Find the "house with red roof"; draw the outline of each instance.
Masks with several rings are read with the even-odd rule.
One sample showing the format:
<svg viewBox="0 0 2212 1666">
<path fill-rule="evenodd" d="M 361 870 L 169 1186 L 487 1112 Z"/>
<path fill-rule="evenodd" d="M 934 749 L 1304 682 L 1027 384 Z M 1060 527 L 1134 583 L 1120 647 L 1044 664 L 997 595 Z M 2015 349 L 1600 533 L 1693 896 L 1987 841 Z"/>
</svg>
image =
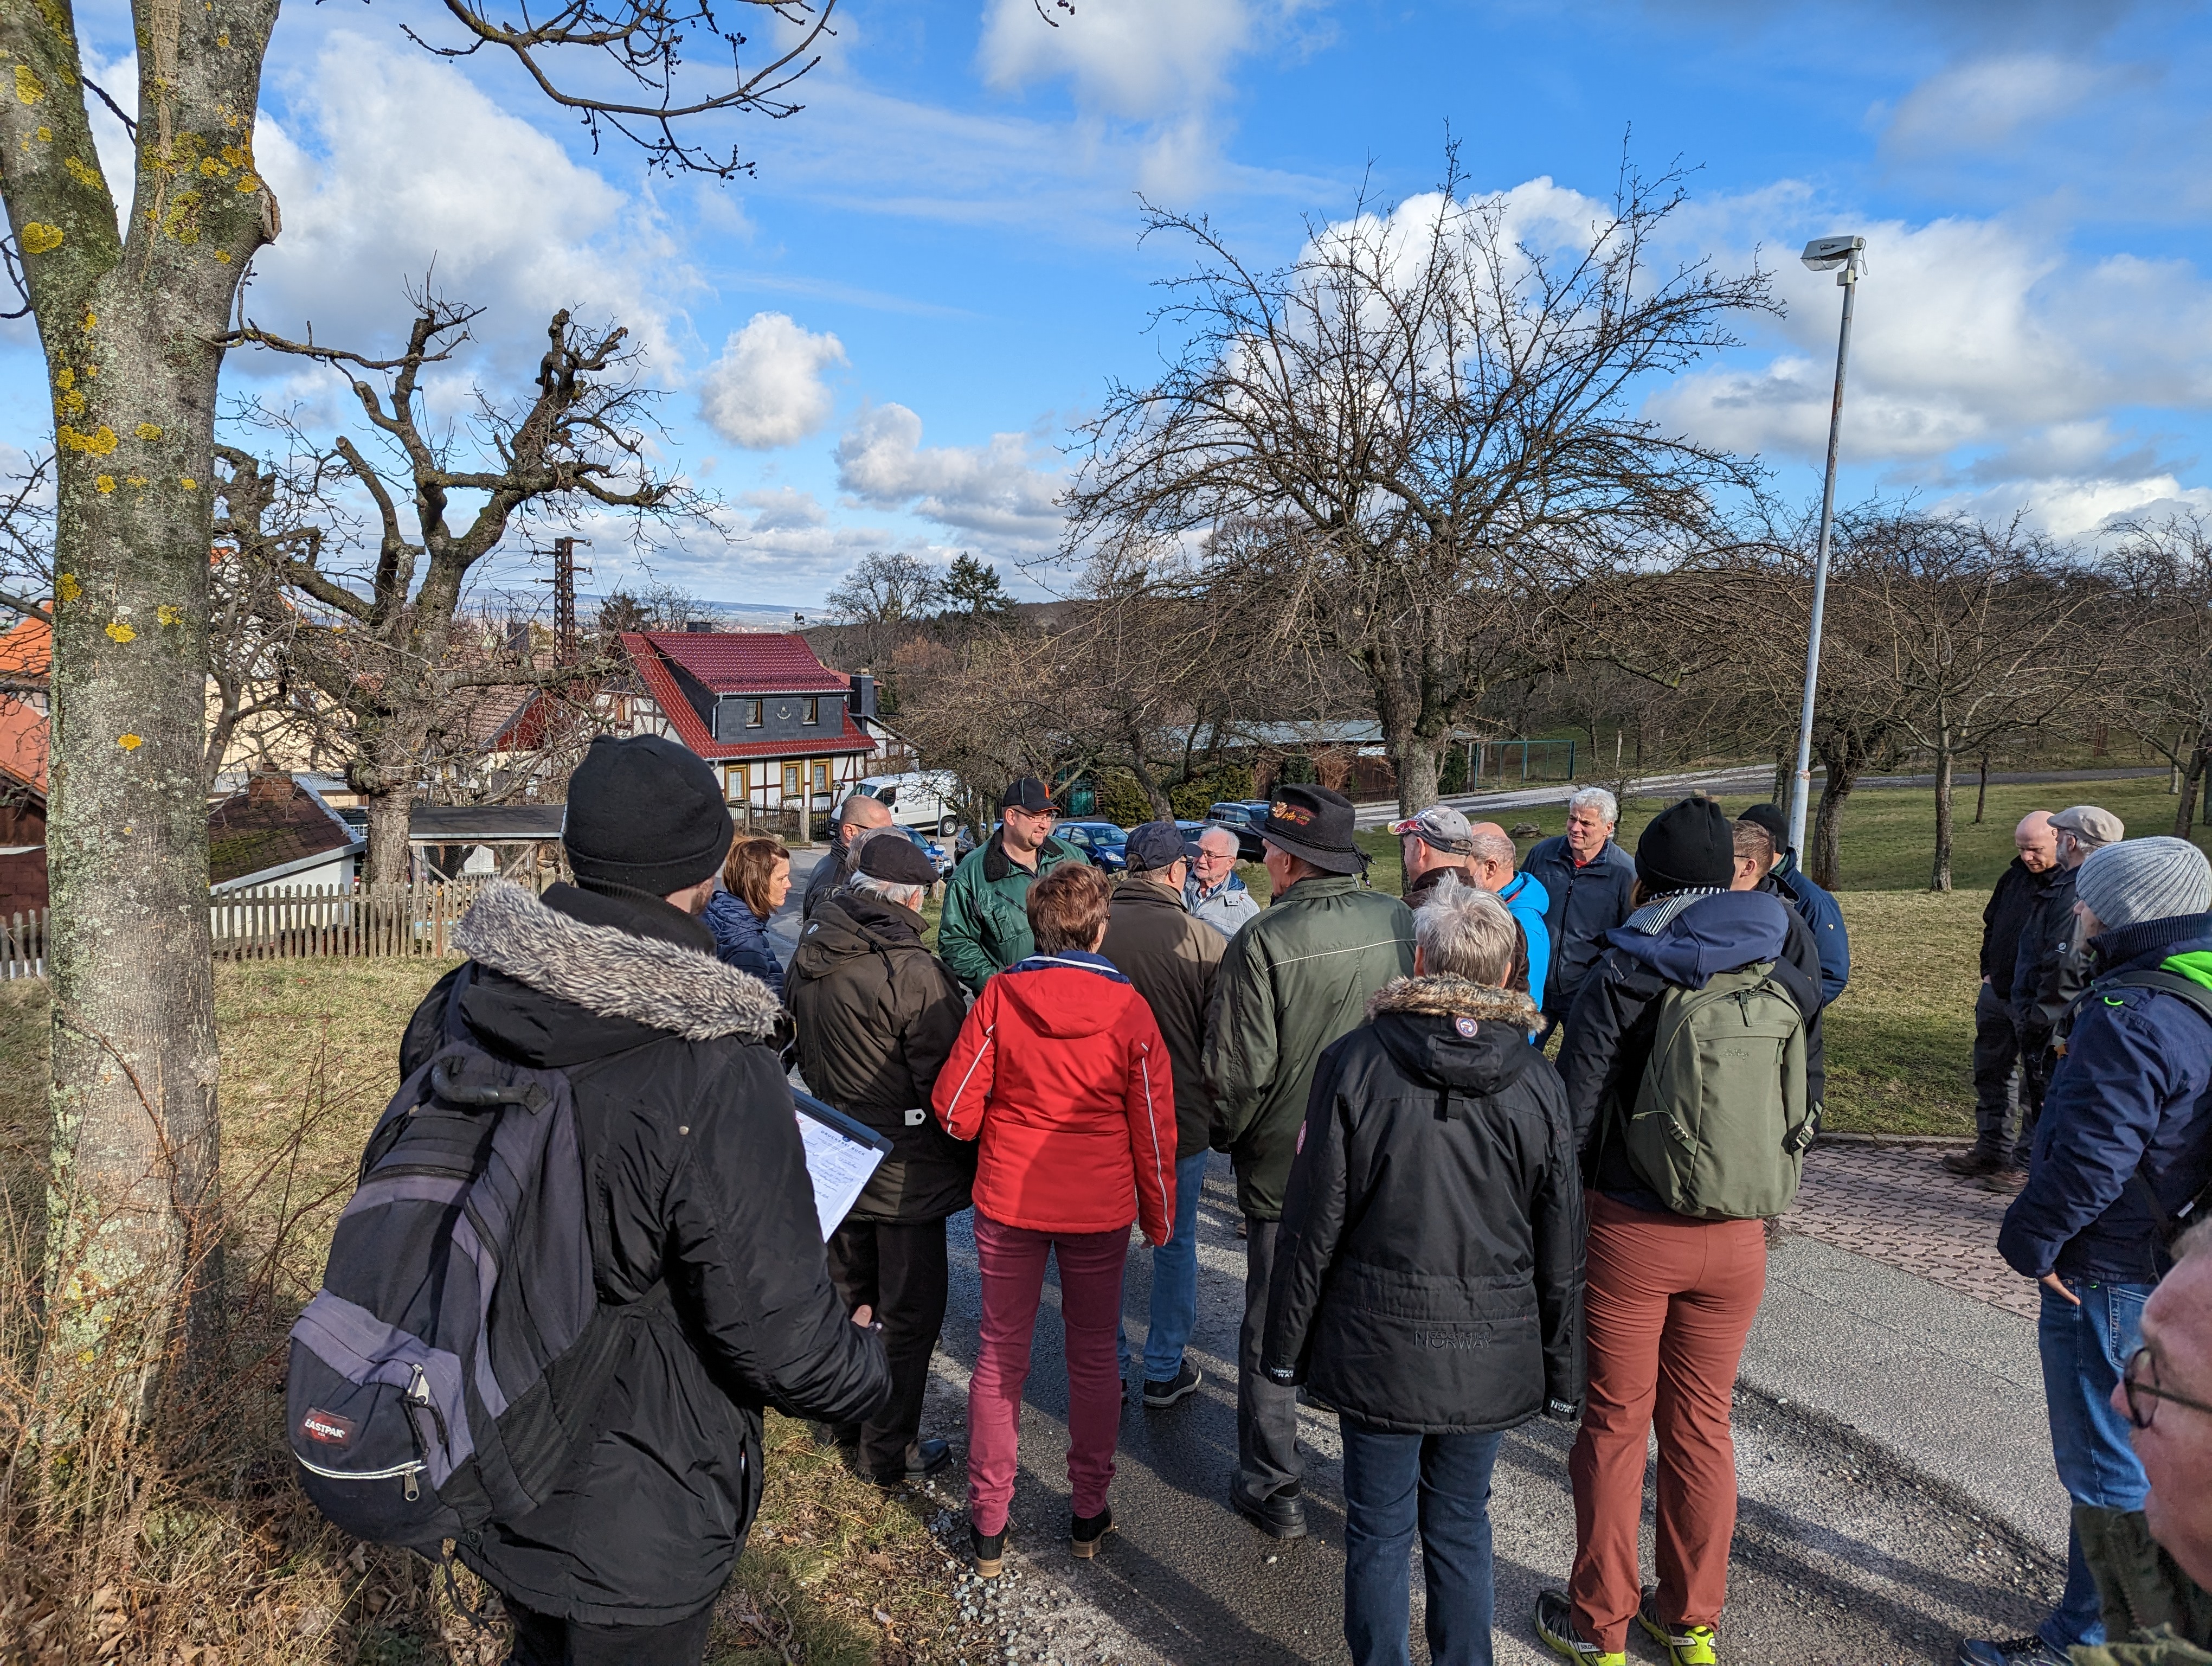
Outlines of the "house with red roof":
<svg viewBox="0 0 2212 1666">
<path fill-rule="evenodd" d="M 0 636 L 0 920 L 48 906 L 48 875 L 46 849 L 48 741 L 46 680 L 50 673 L 52 629 L 45 618 L 29 614 Z"/>
<path fill-rule="evenodd" d="M 874 679 L 866 672 L 848 676 L 824 666 L 804 636 L 790 633 L 714 631 L 693 628 L 681 632 L 623 633 L 621 639 L 636 678 L 627 703 L 629 733 L 659 733 L 678 740 L 718 769 L 727 800 L 742 822 L 798 812 L 824 812 L 869 772 L 869 760 L 878 750 Z"/>
</svg>

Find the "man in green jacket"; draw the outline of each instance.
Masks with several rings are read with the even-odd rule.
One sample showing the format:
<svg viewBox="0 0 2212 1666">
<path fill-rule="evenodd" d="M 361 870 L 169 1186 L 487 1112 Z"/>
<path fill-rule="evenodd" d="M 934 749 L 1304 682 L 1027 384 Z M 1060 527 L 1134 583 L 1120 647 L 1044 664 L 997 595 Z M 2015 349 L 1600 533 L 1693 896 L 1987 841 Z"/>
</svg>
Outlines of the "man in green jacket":
<svg viewBox="0 0 2212 1666">
<path fill-rule="evenodd" d="M 960 863 L 946 886 L 939 929 L 938 956 L 975 994 L 993 975 L 1029 957 L 1035 950 L 1024 903 L 1032 884 L 1063 862 L 1085 860 L 1079 850 L 1051 836 L 1055 814 L 1049 793 L 1039 779 L 1027 775 L 1012 781 L 1000 798 L 1000 830 Z"/>
<path fill-rule="evenodd" d="M 1231 939 L 1221 969 L 1218 1003 L 1202 1060 L 1213 1104 L 1212 1146 L 1232 1153 L 1247 1228 L 1247 1308 L 1240 1340 L 1239 1464 L 1231 1487 L 1231 1503 L 1265 1532 L 1284 1540 L 1304 1535 L 1301 1466 L 1296 1444 L 1296 1390 L 1276 1385 L 1261 1373 L 1259 1358 L 1285 1187 L 1301 1133 L 1317 1061 L 1323 1049 L 1364 1022 L 1369 999 L 1388 982 L 1413 974 L 1413 934 L 1411 913 L 1400 900 L 1365 888 L 1351 801 L 1325 787 L 1285 786 L 1279 788 L 1261 830 L 1273 895 L 1270 906 Z"/>
</svg>

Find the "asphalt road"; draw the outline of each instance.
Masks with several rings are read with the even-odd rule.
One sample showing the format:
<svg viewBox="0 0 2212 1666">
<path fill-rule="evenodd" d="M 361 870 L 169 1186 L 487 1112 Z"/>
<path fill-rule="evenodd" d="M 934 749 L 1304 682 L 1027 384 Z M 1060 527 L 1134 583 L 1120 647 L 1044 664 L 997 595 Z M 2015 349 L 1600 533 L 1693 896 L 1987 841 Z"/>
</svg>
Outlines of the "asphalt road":
<svg viewBox="0 0 2212 1666">
<path fill-rule="evenodd" d="M 1303 1414 L 1310 1538 L 1284 1546 L 1261 1536 L 1228 1508 L 1224 1495 L 1235 1455 L 1234 1342 L 1241 1311 L 1243 1261 L 1226 1159 L 1216 1157 L 1200 1214 L 1201 1277 L 1194 1357 L 1207 1377 L 1200 1394 L 1165 1413 L 1126 1410 L 1112 1501 L 1118 1529 L 1094 1563 L 1068 1555 L 1061 1334 L 1049 1282 L 1024 1408 L 1023 1459 L 1012 1523 L 1012 1578 L 986 1602 L 964 1584 L 967 1599 L 999 1623 L 973 1635 L 975 1651 L 1010 1661 L 1250 1663 L 1341 1660 L 1342 1517 L 1335 1420 L 1310 1408 Z M 2063 1572 L 2050 1555 L 1946 1486 L 1895 1463 L 1840 1423 L 1742 1389 L 1738 1391 L 1738 1457 L 1742 1497 L 1723 1659 L 1861 1666 L 1949 1662 L 1960 1635 L 2015 1635 L 2033 1626 L 2056 1594 Z M 1537 1590 L 1565 1580 L 1574 1542 L 1565 1465 L 1571 1432 L 1539 1421 L 1507 1439 L 1492 1499 L 1498 1587 L 1498 1659 L 1507 1663 L 1553 1661 L 1528 1627 Z M 926 1429 L 963 1447 L 964 1389 L 976 1331 L 977 1292 L 972 1240 L 963 1216 L 954 1225 L 951 1307 L 940 1345 Z M 958 1465 L 931 1490 L 946 1506 L 933 1514 L 948 1547 L 965 1547 Z M 1150 1257 L 1139 1244 L 1132 1252 L 1124 1309 L 1133 1341 L 1141 1344 Z M 1632 1633 L 1631 1659 L 1662 1658 Z"/>
</svg>

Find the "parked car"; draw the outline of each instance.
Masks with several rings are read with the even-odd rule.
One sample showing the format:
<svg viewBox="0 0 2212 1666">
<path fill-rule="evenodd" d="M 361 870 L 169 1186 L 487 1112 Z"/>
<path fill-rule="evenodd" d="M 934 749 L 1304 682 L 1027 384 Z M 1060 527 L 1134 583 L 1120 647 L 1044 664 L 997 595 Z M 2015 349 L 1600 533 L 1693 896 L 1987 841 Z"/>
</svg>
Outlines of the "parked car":
<svg viewBox="0 0 2212 1666">
<path fill-rule="evenodd" d="M 957 861 L 947 842 L 928 838 L 911 826 L 899 829 L 930 861 L 942 880 L 950 875 Z"/>
<path fill-rule="evenodd" d="M 890 810 L 895 824 L 942 835 L 951 835 L 959 825 L 954 802 L 956 784 L 951 775 L 938 771 L 915 771 L 895 775 L 865 778 L 852 791 L 875 798 Z"/>
<path fill-rule="evenodd" d="M 1111 873 L 1127 871 L 1127 832 L 1110 821 L 1062 821 L 1054 827 L 1054 836 L 1073 845 L 1095 864 Z"/>
<path fill-rule="evenodd" d="M 1238 837 L 1238 860 L 1255 862 L 1264 860 L 1264 850 L 1260 832 L 1269 807 L 1267 800 L 1221 801 L 1209 806 L 1207 822 L 1230 829 Z"/>
</svg>

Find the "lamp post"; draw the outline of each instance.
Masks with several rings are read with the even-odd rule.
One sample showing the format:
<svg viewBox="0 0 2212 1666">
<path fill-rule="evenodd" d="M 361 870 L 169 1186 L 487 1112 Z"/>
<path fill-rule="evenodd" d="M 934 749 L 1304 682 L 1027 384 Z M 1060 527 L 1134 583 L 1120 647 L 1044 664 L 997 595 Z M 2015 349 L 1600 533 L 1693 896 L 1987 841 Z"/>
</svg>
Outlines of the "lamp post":
<svg viewBox="0 0 2212 1666">
<path fill-rule="evenodd" d="M 1852 234 L 1815 239 L 1807 245 L 1800 258 L 1810 271 L 1838 270 L 1837 283 L 1844 289 L 1832 399 L 1797 748 L 1789 821 L 1790 848 L 1802 854 L 1809 798 L 1811 745 L 1831 538 L 1840 426 L 1856 284 L 1863 270 L 1864 238 Z"/>
</svg>

